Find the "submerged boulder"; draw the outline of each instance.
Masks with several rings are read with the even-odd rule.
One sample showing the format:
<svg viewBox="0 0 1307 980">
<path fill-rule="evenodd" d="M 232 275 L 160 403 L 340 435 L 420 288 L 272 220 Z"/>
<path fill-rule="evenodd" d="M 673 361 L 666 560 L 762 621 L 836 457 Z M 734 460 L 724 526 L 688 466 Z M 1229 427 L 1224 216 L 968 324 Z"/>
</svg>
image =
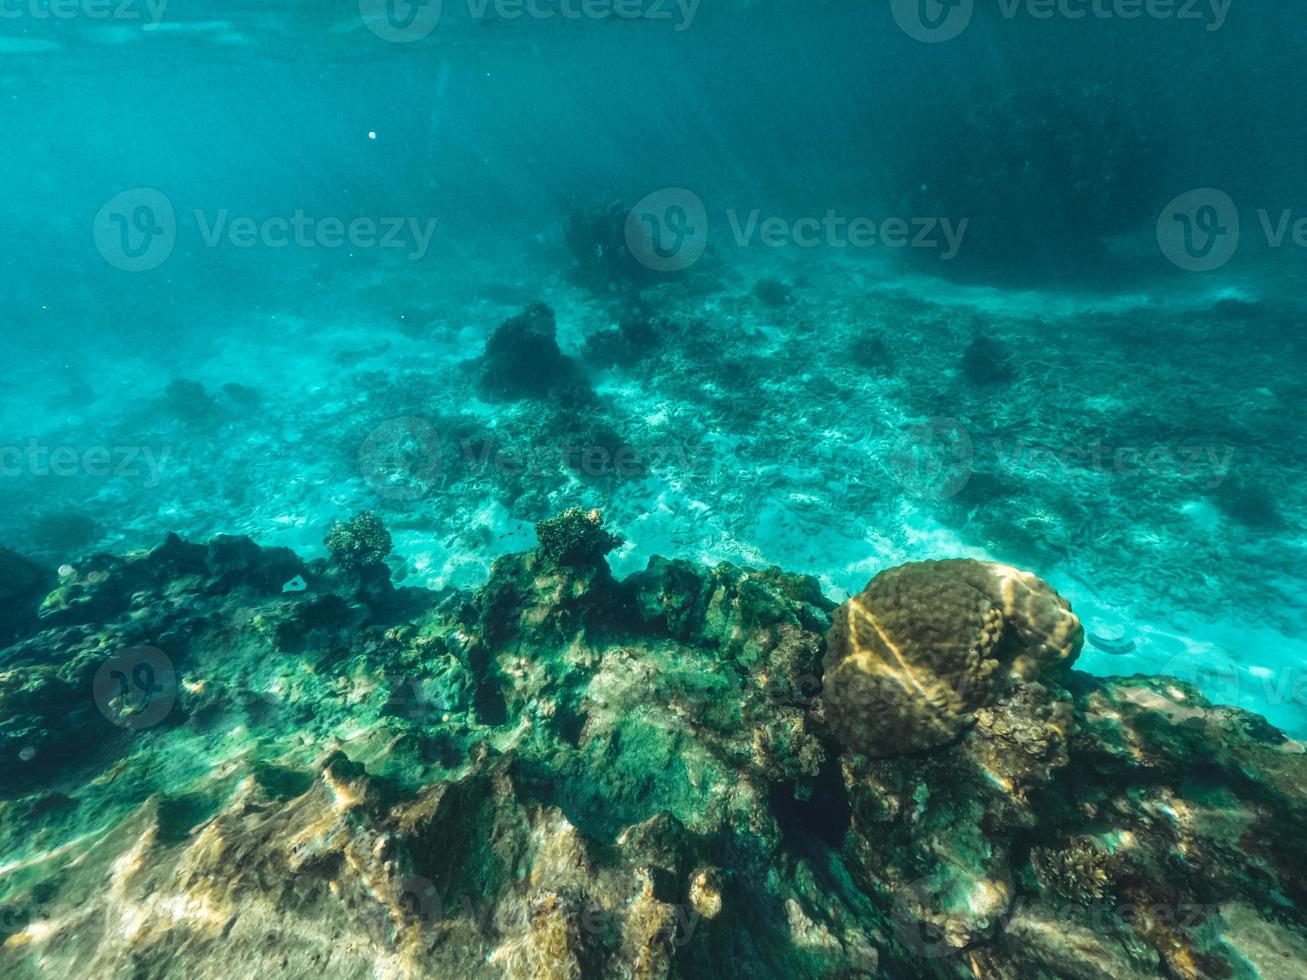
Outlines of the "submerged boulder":
<svg viewBox="0 0 1307 980">
<path fill-rule="evenodd" d="M 37 607 L 42 596 L 53 587 L 56 577 L 53 573 L 35 562 L 9 549 L 0 547 L 0 643 L 10 641 L 35 622 Z"/>
<path fill-rule="evenodd" d="M 826 716 L 837 736 L 850 748 L 869 756 L 888 756 L 934 748 L 955 739 L 975 723 L 977 711 L 1024 684 L 1046 681 L 1074 662 L 1083 644 L 1083 630 L 1066 601 L 1034 575 L 998 564 L 962 559 L 907 564 L 881 573 L 861 592 L 836 611 L 825 657 L 824 692 Z"/>
</svg>

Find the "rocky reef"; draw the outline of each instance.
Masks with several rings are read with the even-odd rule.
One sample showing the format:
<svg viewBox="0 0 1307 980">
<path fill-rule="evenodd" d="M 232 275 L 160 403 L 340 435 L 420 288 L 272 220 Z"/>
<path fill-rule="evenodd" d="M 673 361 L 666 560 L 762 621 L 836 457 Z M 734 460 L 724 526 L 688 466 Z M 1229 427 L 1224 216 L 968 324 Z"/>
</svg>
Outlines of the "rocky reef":
<svg viewBox="0 0 1307 980">
<path fill-rule="evenodd" d="M 619 581 L 603 556 L 621 543 L 594 512 L 574 510 L 539 525 L 539 548 L 501 558 L 479 591 L 394 589 L 375 560 L 390 544 L 370 515 L 332 530 L 346 560 L 310 560 L 228 536 L 200 546 L 172 537 L 152 551 L 65 566 L 48 597 L 7 597 L 0 682 L 0 973 L 6 977 L 846 977 L 1298 977 L 1307 961 L 1307 865 L 1297 844 L 1307 827 L 1307 765 L 1302 748 L 1252 714 L 1207 703 L 1192 686 L 1165 677 L 1095 678 L 1072 669 L 1082 633 L 1068 603 L 1032 574 L 976 561 L 926 563 L 885 571 L 843 607 L 827 599 L 811 577 L 661 558 Z"/>
</svg>

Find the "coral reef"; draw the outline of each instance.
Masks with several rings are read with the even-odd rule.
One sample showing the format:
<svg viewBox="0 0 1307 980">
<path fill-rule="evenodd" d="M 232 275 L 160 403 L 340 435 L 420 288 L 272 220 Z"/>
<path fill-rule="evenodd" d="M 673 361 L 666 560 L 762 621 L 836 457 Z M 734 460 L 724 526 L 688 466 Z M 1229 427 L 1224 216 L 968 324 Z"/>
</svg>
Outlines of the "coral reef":
<svg viewBox="0 0 1307 980">
<path fill-rule="evenodd" d="M 1165 678 L 1095 679 L 1071 670 L 1080 631 L 1064 601 L 1034 576 L 969 560 L 906 566 L 879 574 L 864 593 L 837 610 L 810 577 L 658 558 L 625 581 L 612 577 L 602 556 L 615 542 L 594 514 L 572 513 L 541 524 L 538 550 L 503 557 L 476 593 L 411 591 L 375 602 L 329 566 L 231 537 L 196 546 L 172 537 L 147 554 L 81 560 L 43 605 L 41 623 L 0 653 L 0 911 L 0 970 L 6 977 L 143 975 L 376 977 L 1019 977 L 1043 978 L 1291 976 L 1307 955 L 1307 870 L 1296 843 L 1307 825 L 1307 759 L 1303 749 L 1251 714 L 1210 705 L 1192 686 Z M 846 660 L 829 652 L 856 639 L 869 659 L 888 649 L 865 644 L 870 614 L 936 677 L 974 668 L 982 687 L 955 738 L 909 755 L 844 752 L 843 738 L 884 729 L 840 721 Z M 160 712 L 123 715 L 117 702 L 140 694 L 96 685 L 101 670 L 149 649 Z"/>
<path fill-rule="evenodd" d="M 620 318 L 617 326 L 596 332 L 587 338 L 584 355 L 586 360 L 598 367 L 630 367 L 657 350 L 672 329 L 666 318 L 654 315 L 646 308 L 636 307 L 626 311 Z"/>
</svg>

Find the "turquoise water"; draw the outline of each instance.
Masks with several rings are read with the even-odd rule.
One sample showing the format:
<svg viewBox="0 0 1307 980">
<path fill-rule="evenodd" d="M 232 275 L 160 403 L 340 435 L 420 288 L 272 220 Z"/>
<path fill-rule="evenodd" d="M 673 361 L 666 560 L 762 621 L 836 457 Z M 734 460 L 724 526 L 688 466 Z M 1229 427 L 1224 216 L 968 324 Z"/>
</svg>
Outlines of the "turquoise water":
<svg viewBox="0 0 1307 980">
<path fill-rule="evenodd" d="M 318 923 L 336 953 L 372 928 L 348 881 L 392 911 L 379 870 L 398 834 L 416 855 L 468 850 L 474 884 L 524 892 L 540 867 L 595 867 L 601 904 L 667 901 L 661 866 L 613 886 L 595 841 L 644 855 L 667 813 L 709 842 L 684 869 L 696 923 L 726 897 L 727 919 L 665 975 L 692 976 L 731 959 L 754 920 L 722 881 L 782 852 L 758 821 L 826 842 L 772 877 L 768 927 L 814 976 L 921 975 L 932 954 L 880 942 L 907 893 L 917 928 L 946 896 L 966 908 L 966 949 L 989 942 L 1002 900 L 1056 892 L 1036 834 L 1014 817 L 1012 869 L 987 867 L 994 815 L 928 813 L 899 844 L 959 834 L 925 859 L 875 866 L 856 842 L 892 837 L 844 785 L 822 723 L 754 697 L 796 664 L 745 633 L 812 625 L 886 569 L 927 559 L 973 558 L 1031 570 L 1070 601 L 1087 634 L 1076 668 L 1098 677 L 1180 678 L 1209 698 L 1265 717 L 1287 740 L 1187 701 L 1169 681 L 1105 682 L 1098 701 L 1076 688 L 1085 735 L 1064 778 L 1079 791 L 1109 770 L 1096 740 L 1135 708 L 1228 734 L 1219 752 L 1141 722 L 1132 758 L 1218 757 L 1266 793 L 1239 797 L 1194 762 L 1117 826 L 1095 800 L 1056 825 L 1066 853 L 1100 837 L 1115 856 L 1170 820 L 1255 854 L 1281 840 L 1261 825 L 1302 794 L 1288 761 L 1307 736 L 1307 364 L 1306 18 L 1293 5 L 985 0 L 482 0 L 253 3 L 168 0 L 0 0 L 0 240 L 5 382 L 0 399 L 0 867 L 0 949 L 23 975 L 108 975 L 148 949 L 134 976 L 188 975 L 182 965 L 222 963 L 221 947 L 186 946 L 171 930 L 214 928 L 240 952 L 230 976 L 267 975 L 262 938 L 220 920 L 244 893 L 169 882 L 213 861 L 245 862 L 329 887 L 338 904 L 285 903 L 286 921 Z M 324 871 L 277 842 L 320 830 L 366 797 L 355 762 L 399 797 L 457 783 L 455 831 L 433 845 L 398 806 Z M 548 542 L 537 524 L 576 508 L 601 511 L 617 579 L 676 558 L 621 594 L 601 575 L 569 591 L 518 555 Z M 1259 931 L 1305 893 L 1263 884 L 1259 905 L 1213 871 L 1215 884 L 1176 893 L 1222 907 L 1244 977 L 1307 958 L 1307 941 Z M 447 932 L 435 975 L 551 975 L 508 939 L 482 946 Z M 565 637 L 579 595 L 597 604 L 666 603 L 627 636 L 603 613 L 584 656 Z M 529 812 L 532 868 L 499 866 L 467 842 Z M 285 934 L 286 976 L 410 976 L 400 958 L 305 964 Z M 1170 882 L 1197 838 L 1165 830 L 1140 880 Z M 1215 941 L 1199 930 L 1172 946 L 1167 975 L 1204 976 Z M 875 784 L 905 814 L 965 779 Z M 159 717 L 123 719 L 114 684 L 170 692 Z M 811 576 L 830 605 L 801 583 L 708 568 L 723 563 Z M 396 724 L 395 691 L 410 690 L 433 717 Z M 278 812 L 287 830 L 207 821 Z M 979 755 L 989 791 L 1021 784 Z M 519 751 L 513 793 L 491 764 Z M 838 915 L 814 912 L 813 893 L 841 895 Z M 673 621 L 700 603 L 702 636 Z M 520 643 L 498 615 L 541 632 Z M 463 943 L 482 974 L 453 968 Z M 598 928 L 613 963 L 629 949 Z M 768 962 L 761 939 L 737 963 Z"/>
<path fill-rule="evenodd" d="M 999 558 L 1060 576 L 1096 635 L 1083 664 L 1096 672 L 1183 672 L 1298 733 L 1306 724 L 1294 691 L 1303 651 L 1300 287 L 1304 255 L 1296 15 L 1218 4 L 1131 19 L 1107 4 L 1082 18 L 1021 7 L 958 6 L 939 27 L 913 27 L 913 4 L 648 4 L 640 19 L 564 5 L 414 8 L 413 18 L 310 4 L 283 7 L 139 3 L 111 9 L 14 4 L 3 34 L 7 359 L 0 537 L 52 566 L 92 552 L 149 546 L 167 529 L 200 539 L 225 530 L 319 554 L 323 525 L 353 509 L 380 509 L 396 533 L 406 581 L 437 585 L 475 582 L 495 555 L 529 544 L 531 522 L 574 503 L 602 507 L 631 540 L 617 565 L 637 569 L 653 553 L 770 563 L 814 573 L 834 592 L 857 591 L 871 572 L 897 560 L 963 553 Z M 585 363 L 598 401 L 588 409 L 639 455 L 667 458 L 640 478 L 588 479 L 554 459 L 559 436 L 586 428 L 572 415 L 542 435 L 533 403 L 486 404 L 458 387 L 495 326 L 534 299 L 554 307 L 563 352 L 573 356 L 635 302 L 682 325 L 685 347 L 626 365 Z M 644 281 L 586 282 L 562 232 L 569 211 L 643 201 L 678 255 Z M 454 456 L 420 496 L 386 496 L 358 461 L 372 431 L 408 417 L 428 420 Z M 964 434 L 968 483 L 921 491 L 896 476 L 896 452 L 944 426 L 944 467 Z M 982 335 L 1013 363 L 997 380 L 967 374 L 965 349 Z M 539 464 L 507 477 L 478 431 Z M 754 293 L 759 279 L 783 284 L 773 306 Z M 701 219 L 704 242 L 679 229 Z M 871 334 L 865 362 L 849 352 Z M 722 357 L 686 353 L 698 341 Z"/>
<path fill-rule="evenodd" d="M 981 6 L 921 41 L 911 10 L 852 3 L 651 5 L 641 20 L 548 4 L 517 17 L 512 6 L 417 8 L 412 22 L 323 6 L 141 4 L 112 10 L 15 5 L 4 35 L 8 362 L 0 534 L 10 546 L 56 566 L 93 551 L 148 547 L 167 529 L 200 539 L 225 530 L 319 554 L 323 526 L 349 511 L 380 509 L 397 536 L 405 580 L 433 585 L 474 583 L 496 554 L 529 545 L 531 522 L 574 503 L 601 507 L 631 540 L 616 564 L 633 570 L 655 553 L 778 564 L 817 575 L 835 593 L 857 591 L 872 571 L 899 560 L 964 553 L 999 558 L 1059 576 L 1095 635 L 1082 666 L 1105 673 L 1184 672 L 1297 733 L 1307 729 L 1295 688 L 1303 651 L 1300 277 L 1304 259 L 1296 15 L 1238 7 L 1126 19 L 1106 7 L 1082 19 Z M 590 479 L 558 461 L 558 435 L 585 437 L 574 414 L 542 435 L 535 403 L 483 403 L 459 387 L 495 326 L 534 299 L 554 307 L 563 353 L 575 356 L 635 302 L 683 326 L 682 338 L 631 365 L 584 364 L 599 401 L 587 409 L 639 455 L 666 459 L 641 476 Z M 570 210 L 642 202 L 678 254 L 643 281 L 586 282 L 562 231 Z M 372 431 L 410 417 L 428 421 L 452 456 L 424 493 L 389 497 L 358 461 Z M 923 431 L 935 463 L 970 477 L 923 491 L 896 471 Z M 994 379 L 967 373 L 964 352 L 981 335 L 1012 363 Z M 499 450 L 533 459 L 524 476 L 503 474 Z M 759 279 L 783 284 L 775 305 L 754 293 Z M 873 335 L 865 361 L 851 353 L 860 336 Z M 701 242 L 677 223 L 703 221 Z M 723 356 L 693 357 L 698 341 Z"/>
</svg>

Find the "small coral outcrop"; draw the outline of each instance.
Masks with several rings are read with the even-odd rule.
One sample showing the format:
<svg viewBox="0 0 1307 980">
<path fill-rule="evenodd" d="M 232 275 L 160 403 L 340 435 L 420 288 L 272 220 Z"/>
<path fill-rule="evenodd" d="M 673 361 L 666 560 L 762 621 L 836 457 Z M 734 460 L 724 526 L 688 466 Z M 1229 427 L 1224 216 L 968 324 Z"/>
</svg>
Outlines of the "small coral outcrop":
<svg viewBox="0 0 1307 980">
<path fill-rule="evenodd" d="M 601 368 L 620 367 L 630 367 L 656 352 L 674 327 L 666 317 L 658 316 L 643 308 L 635 307 L 622 314 L 617 325 L 588 336 L 583 354 L 587 362 Z"/>
<path fill-rule="evenodd" d="M 495 402 L 546 398 L 553 390 L 586 388 L 573 363 L 564 355 L 558 345 L 555 313 L 547 304 L 537 302 L 530 305 L 520 314 L 502 323 L 489 337 L 480 363 L 479 394 L 485 400 Z"/>
<path fill-rule="evenodd" d="M 825 657 L 824 700 L 831 728 L 847 746 L 868 756 L 883 757 L 936 748 L 958 737 L 976 721 L 976 712 L 1019 684 L 1038 679 L 1074 662 L 1083 643 L 1083 630 L 1067 602 L 1037 576 L 998 564 L 963 559 L 908 564 L 882 572 L 860 593 L 836 611 Z"/>
<path fill-rule="evenodd" d="M 373 513 L 365 511 L 358 514 L 346 522 L 335 522 L 325 540 L 325 545 L 334 562 L 342 567 L 359 568 L 381 564 L 392 549 L 392 540 L 380 517 Z"/>
<path fill-rule="evenodd" d="M 565 567 L 598 564 L 606 554 L 624 543 L 624 538 L 604 530 L 601 513 L 597 510 L 585 511 L 579 508 L 572 508 L 559 516 L 537 523 L 536 530 L 541 555 L 548 566 Z"/>
</svg>

